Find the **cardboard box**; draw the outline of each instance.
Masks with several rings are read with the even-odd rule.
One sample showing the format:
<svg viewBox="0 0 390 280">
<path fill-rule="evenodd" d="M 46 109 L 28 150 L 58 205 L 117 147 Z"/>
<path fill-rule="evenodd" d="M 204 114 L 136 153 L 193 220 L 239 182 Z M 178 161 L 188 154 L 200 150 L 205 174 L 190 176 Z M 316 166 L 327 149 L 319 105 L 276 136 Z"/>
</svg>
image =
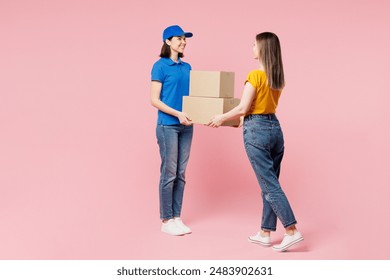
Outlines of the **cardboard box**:
<svg viewBox="0 0 390 280">
<path fill-rule="evenodd" d="M 210 122 L 211 118 L 218 114 L 222 114 L 227 112 L 234 108 L 240 103 L 240 99 L 234 98 L 215 98 L 203 97 L 183 96 L 183 112 L 187 113 L 190 118 L 191 118 L 193 123 L 200 124 L 207 124 Z M 225 126 L 239 126 L 239 119 L 235 120 L 228 121 L 223 124 Z"/>
<path fill-rule="evenodd" d="M 190 71 L 190 91 L 189 95 L 195 97 L 203 97 L 226 98 L 234 98 L 234 72 L 212 71 Z"/>
</svg>

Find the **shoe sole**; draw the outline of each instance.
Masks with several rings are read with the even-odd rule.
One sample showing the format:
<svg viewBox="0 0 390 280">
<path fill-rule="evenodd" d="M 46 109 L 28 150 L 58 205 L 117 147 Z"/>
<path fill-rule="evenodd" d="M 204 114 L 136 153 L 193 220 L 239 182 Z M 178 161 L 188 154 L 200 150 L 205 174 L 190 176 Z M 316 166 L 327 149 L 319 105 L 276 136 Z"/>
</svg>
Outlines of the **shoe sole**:
<svg viewBox="0 0 390 280">
<path fill-rule="evenodd" d="M 185 234 L 184 233 L 180 234 L 174 234 L 167 232 L 162 231 L 163 233 L 173 236 L 184 236 Z"/>
<path fill-rule="evenodd" d="M 184 236 L 185 234 L 186 233 L 174 234 L 173 233 L 162 230 L 160 231 L 162 232 L 169 235 L 174 236 Z"/>
<path fill-rule="evenodd" d="M 304 240 L 304 238 L 302 237 L 292 242 L 281 248 L 278 248 L 272 247 L 272 249 L 279 252 L 283 252 L 285 251 L 292 246 Z"/>
<path fill-rule="evenodd" d="M 190 231 L 186 231 L 182 229 L 184 235 L 185 234 L 191 234 L 192 233 L 191 229 Z"/>
<path fill-rule="evenodd" d="M 248 237 L 248 241 L 251 243 L 263 246 L 263 247 L 267 247 L 271 246 L 271 243 L 266 243 L 255 240 L 253 240 L 249 238 Z"/>
<path fill-rule="evenodd" d="M 181 229 L 184 234 L 191 234 L 192 232 L 192 231 L 190 228 L 188 232 L 188 230 L 182 228 L 181 226 L 177 225 L 179 228 L 180 229 Z"/>
</svg>

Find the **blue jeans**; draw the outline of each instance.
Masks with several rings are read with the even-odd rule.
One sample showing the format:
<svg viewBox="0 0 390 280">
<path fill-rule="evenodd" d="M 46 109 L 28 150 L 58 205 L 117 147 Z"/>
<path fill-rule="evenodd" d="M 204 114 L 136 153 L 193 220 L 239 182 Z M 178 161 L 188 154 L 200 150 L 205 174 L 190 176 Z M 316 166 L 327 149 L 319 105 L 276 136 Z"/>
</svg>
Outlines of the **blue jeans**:
<svg viewBox="0 0 390 280">
<path fill-rule="evenodd" d="M 178 125 L 157 125 L 156 132 L 161 158 L 161 171 L 159 187 L 160 207 L 160 219 L 165 220 L 176 217 L 180 217 L 182 205 L 185 183 L 185 174 L 186 168 L 189 158 L 193 132 L 193 126 L 185 126 L 180 124 Z"/>
<path fill-rule="evenodd" d="M 284 152 L 284 142 L 282 130 L 278 120 L 273 113 L 268 115 L 250 115 L 244 118 L 244 123 L 243 134 L 245 147 L 247 154 L 253 168 L 262 191 L 263 208 L 261 228 L 264 230 L 275 231 L 278 217 L 285 228 L 297 223 L 290 205 L 287 198 L 280 185 L 279 181 L 280 167 Z"/>
</svg>

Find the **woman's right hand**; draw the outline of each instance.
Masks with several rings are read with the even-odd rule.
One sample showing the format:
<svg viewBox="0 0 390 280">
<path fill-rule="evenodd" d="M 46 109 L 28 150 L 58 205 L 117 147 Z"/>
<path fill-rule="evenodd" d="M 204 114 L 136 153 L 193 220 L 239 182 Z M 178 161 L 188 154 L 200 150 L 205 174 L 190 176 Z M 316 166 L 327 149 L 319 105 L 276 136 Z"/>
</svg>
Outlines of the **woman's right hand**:
<svg viewBox="0 0 390 280">
<path fill-rule="evenodd" d="M 187 114 L 183 112 L 179 112 L 177 116 L 181 124 L 184 125 L 188 126 L 192 125 L 192 121 Z"/>
</svg>

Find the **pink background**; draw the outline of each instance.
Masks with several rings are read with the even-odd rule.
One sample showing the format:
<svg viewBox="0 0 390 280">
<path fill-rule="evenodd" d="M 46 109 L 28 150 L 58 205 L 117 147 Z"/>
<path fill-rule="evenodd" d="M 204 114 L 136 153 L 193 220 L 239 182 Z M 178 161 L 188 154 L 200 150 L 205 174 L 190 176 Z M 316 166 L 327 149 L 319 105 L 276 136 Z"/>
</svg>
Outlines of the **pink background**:
<svg viewBox="0 0 390 280">
<path fill-rule="evenodd" d="M 82 0 L 52 1 L 48 0 L 28 1 L 0 1 L 0 259 L 390 259 L 389 163 L 390 151 L 388 79 L 390 74 L 389 1 L 364 1 L 217 1 L 168 1 L 110 1 Z M 257 66 L 252 57 L 252 44 L 256 34 L 265 31 L 276 32 L 281 39 L 287 84 L 278 109 L 278 115 L 284 129 L 286 145 L 281 181 L 295 212 L 306 241 L 285 255 L 248 243 L 246 237 L 259 229 L 261 213 L 260 191 L 243 147 L 241 129 L 196 126 L 187 177 L 188 181 L 183 208 L 183 219 L 194 229 L 192 236 L 172 237 L 161 233 L 158 209 L 159 154 L 155 136 L 156 111 L 149 102 L 150 70 L 160 51 L 162 29 L 171 24 L 178 24 L 195 35 L 188 42 L 185 59 L 197 70 L 223 70 L 236 72 L 236 97 L 240 97 L 246 74 Z M 284 232 L 280 225 L 272 240 L 279 242 Z"/>
</svg>

